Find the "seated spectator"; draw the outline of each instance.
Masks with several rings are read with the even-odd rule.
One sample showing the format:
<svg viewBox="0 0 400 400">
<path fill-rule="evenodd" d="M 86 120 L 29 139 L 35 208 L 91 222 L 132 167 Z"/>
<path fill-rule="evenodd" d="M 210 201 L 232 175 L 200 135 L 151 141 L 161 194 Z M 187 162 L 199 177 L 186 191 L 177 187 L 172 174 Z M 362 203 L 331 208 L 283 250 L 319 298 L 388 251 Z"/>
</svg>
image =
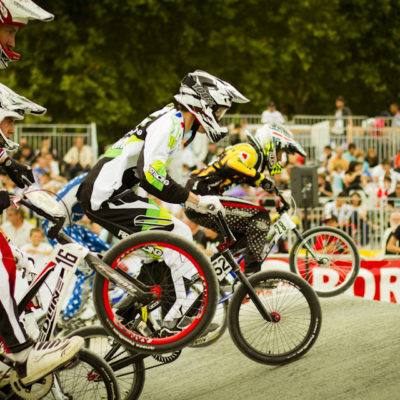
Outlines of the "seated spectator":
<svg viewBox="0 0 400 400">
<path fill-rule="evenodd" d="M 345 175 L 345 171 L 342 167 L 341 165 L 337 165 L 330 175 L 331 183 L 332 190 L 334 195 L 337 195 L 344 190 L 344 184 L 343 180 Z"/>
<path fill-rule="evenodd" d="M 52 246 L 48 243 L 43 241 L 45 237 L 43 229 L 39 228 L 33 228 L 30 232 L 30 242 L 21 247 L 21 251 L 22 250 L 29 254 L 29 256 L 33 258 L 36 267 L 39 267 L 38 271 L 42 271 L 42 270 L 46 265 L 49 259 L 49 257 L 52 251 Z"/>
<path fill-rule="evenodd" d="M 399 242 L 400 238 L 400 212 L 393 212 L 390 217 L 390 228 L 386 229 L 384 233 L 382 242 L 385 254 L 391 255 L 394 254 L 399 254 L 400 252 Z"/>
<path fill-rule="evenodd" d="M 354 143 L 350 143 L 348 146 L 348 149 L 345 153 L 344 151 L 343 157 L 349 161 L 349 163 L 356 160 L 356 155 L 355 157 L 356 150 L 356 146 Z"/>
<path fill-rule="evenodd" d="M 328 146 L 325 146 L 322 154 L 319 159 L 321 172 L 329 173 L 328 168 L 328 164 L 330 159 L 336 155 L 336 153 L 334 153 L 331 146 L 330 145 L 326 145 Z"/>
<path fill-rule="evenodd" d="M 208 164 L 212 163 L 218 159 L 217 148 L 217 144 L 215 143 L 209 142 L 208 145 L 208 150 L 206 156 L 203 161 L 203 163 L 206 165 L 210 165 Z"/>
<path fill-rule="evenodd" d="M 204 228 L 204 236 L 201 241 L 198 242 L 198 245 L 203 248 L 203 250 L 207 256 L 211 256 L 217 251 L 216 248 L 219 243 L 223 242 L 223 237 L 219 234 L 212 230 L 208 228 Z"/>
<path fill-rule="evenodd" d="M 30 232 L 35 226 L 29 222 L 25 220 L 25 216 L 24 211 L 21 207 L 17 209 L 11 207 L 7 209 L 6 217 L 8 221 L 1 225 L 1 228 L 7 237 L 10 238 L 12 244 L 18 247 L 21 247 L 26 244 L 30 242 Z"/>
<path fill-rule="evenodd" d="M 327 177 L 325 173 L 319 173 L 318 176 L 318 188 L 319 196 L 324 197 L 332 197 L 333 195 L 332 187 L 330 183 L 327 179 Z"/>
<path fill-rule="evenodd" d="M 375 167 L 372 171 L 372 178 L 374 182 L 378 183 L 378 187 L 383 187 L 383 180 L 386 176 L 390 176 L 392 184 L 390 189 L 389 192 L 390 193 L 394 192 L 394 189 L 396 185 L 396 182 L 400 180 L 400 173 L 395 171 L 392 167 L 392 162 L 388 159 L 384 159 L 381 164 Z"/>
<path fill-rule="evenodd" d="M 84 172 L 88 172 L 93 164 L 94 160 L 93 149 L 89 146 L 84 144 L 84 137 L 75 137 L 75 144 L 66 154 L 63 159 L 66 164 L 66 171 L 70 180 L 79 174 Z"/>
<path fill-rule="evenodd" d="M 393 116 L 392 121 L 392 127 L 400 127 L 400 112 L 399 107 L 397 103 L 392 103 L 390 106 L 390 111 Z"/>
<path fill-rule="evenodd" d="M 369 164 L 369 168 L 373 168 L 377 166 L 378 164 L 378 157 L 376 152 L 374 148 L 369 148 L 367 154 L 365 158 L 365 161 Z"/>
<path fill-rule="evenodd" d="M 370 180 L 372 179 L 371 175 L 369 171 L 369 165 L 367 161 L 365 159 L 365 154 L 364 150 L 358 148 L 354 154 L 356 162 L 357 161 L 363 164 L 363 172 L 369 179 Z"/>
<path fill-rule="evenodd" d="M 27 144 L 23 144 L 18 150 L 14 157 L 17 160 L 23 163 L 31 165 L 35 159 L 35 155 L 33 149 Z"/>
<path fill-rule="evenodd" d="M 350 219 L 353 211 L 352 207 L 348 204 L 346 199 L 347 195 L 345 192 L 341 192 L 335 201 L 331 201 L 325 204 L 324 213 L 324 219 L 326 219 L 328 215 L 336 215 L 338 222 L 338 226 L 343 229 L 349 229 L 350 223 Z"/>
<path fill-rule="evenodd" d="M 261 118 L 261 123 L 264 124 L 275 123 L 284 124 L 285 120 L 281 113 L 276 109 L 276 105 L 275 102 L 271 101 L 268 104 L 267 109 L 262 113 Z"/>
<path fill-rule="evenodd" d="M 1 188 L 6 190 L 11 193 L 15 192 L 17 190 L 16 187 L 16 186 L 9 176 L 6 173 L 5 175 L 1 174 L 0 175 L 0 186 Z"/>
<path fill-rule="evenodd" d="M 388 207 L 391 208 L 400 209 L 400 181 L 396 182 L 395 191 L 389 194 L 388 197 Z"/>
<path fill-rule="evenodd" d="M 236 123 L 233 128 L 229 129 L 229 141 L 230 145 L 234 145 L 242 142 L 246 140 L 245 136 L 243 133 L 243 127 L 241 123 Z"/>
<path fill-rule="evenodd" d="M 357 235 L 358 241 L 363 247 L 369 243 L 369 236 L 371 227 L 368 221 L 367 208 L 362 204 L 363 200 L 361 194 L 357 192 L 353 192 L 351 195 L 350 205 L 354 208 L 351 217 L 351 224 L 355 227 Z"/>
<path fill-rule="evenodd" d="M 33 172 L 35 176 L 35 177 L 39 179 L 41 175 L 42 175 L 45 173 L 50 173 L 50 169 L 44 156 L 39 156 L 33 166 Z"/>
<path fill-rule="evenodd" d="M 343 156 L 344 151 L 342 147 L 338 147 L 336 150 L 336 155 L 333 157 L 331 157 L 328 163 L 328 169 L 329 173 L 333 172 L 337 166 L 339 166 L 346 172 L 349 166 L 349 161 L 345 158 Z"/>
<path fill-rule="evenodd" d="M 348 169 L 345 173 L 343 180 L 344 186 L 344 190 L 347 194 L 352 190 L 363 190 L 367 182 L 367 177 L 363 173 L 363 163 L 356 161 L 351 161 Z"/>
<path fill-rule="evenodd" d="M 49 137 L 45 137 L 43 138 L 42 138 L 40 147 L 35 152 L 35 156 L 36 158 L 45 156 L 47 154 L 51 153 L 56 160 L 57 157 L 57 153 L 56 149 L 52 147 L 51 143 L 51 139 Z"/>
</svg>

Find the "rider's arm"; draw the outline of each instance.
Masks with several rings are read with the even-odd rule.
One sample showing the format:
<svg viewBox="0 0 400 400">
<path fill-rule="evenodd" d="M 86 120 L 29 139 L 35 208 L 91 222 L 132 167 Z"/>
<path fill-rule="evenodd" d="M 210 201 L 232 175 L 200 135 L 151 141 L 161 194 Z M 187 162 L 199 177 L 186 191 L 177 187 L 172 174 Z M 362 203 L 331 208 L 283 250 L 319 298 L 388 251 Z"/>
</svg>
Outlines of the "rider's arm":
<svg viewBox="0 0 400 400">
<path fill-rule="evenodd" d="M 259 172 L 254 167 L 258 161 L 258 157 L 256 152 L 250 145 L 242 144 L 234 147 L 226 152 L 225 156 L 219 161 L 225 174 L 232 177 L 239 176 L 247 182 L 256 186 L 258 186 L 264 178 L 263 174 Z"/>
<path fill-rule="evenodd" d="M 171 176 L 167 173 L 167 164 L 174 154 L 180 147 L 181 135 L 179 129 L 184 130 L 175 124 L 180 123 L 172 118 L 166 125 L 165 120 L 156 121 L 148 131 L 143 148 L 140 154 L 137 166 L 137 173 L 139 177 L 141 186 L 149 193 L 164 201 L 171 203 L 183 203 L 189 200 L 197 204 L 198 202 L 198 196 L 190 193 L 190 191 L 173 180 Z"/>
</svg>

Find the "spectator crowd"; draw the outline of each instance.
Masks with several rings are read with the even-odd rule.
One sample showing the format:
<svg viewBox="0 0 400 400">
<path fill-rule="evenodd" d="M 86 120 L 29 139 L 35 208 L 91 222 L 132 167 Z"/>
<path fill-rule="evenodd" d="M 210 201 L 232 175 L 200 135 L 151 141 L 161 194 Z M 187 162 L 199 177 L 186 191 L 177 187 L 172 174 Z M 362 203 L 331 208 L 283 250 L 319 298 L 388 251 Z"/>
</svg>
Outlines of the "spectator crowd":
<svg viewBox="0 0 400 400">
<path fill-rule="evenodd" d="M 387 254 L 396 253 L 395 249 L 400 243 L 393 243 L 397 226 L 400 222 L 400 151 L 395 159 L 380 158 L 375 147 L 363 148 L 348 140 L 347 131 L 352 127 L 351 111 L 345 104 L 344 98 L 340 96 L 336 100 L 336 106 L 330 126 L 331 135 L 336 138 L 330 145 L 326 145 L 317 161 L 317 186 L 312 190 L 317 190 L 319 195 L 319 213 L 309 214 L 310 223 L 316 225 L 325 224 L 343 229 L 356 238 L 359 245 L 367 247 L 371 245 L 371 234 L 377 230 L 384 231 L 382 242 L 384 251 L 392 239 Z M 21 140 L 19 150 L 15 155 L 16 159 L 32 166 L 37 185 L 55 194 L 71 179 L 80 174 L 89 170 L 96 160 L 91 147 L 85 144 L 83 137 L 76 137 L 73 146 L 64 154 L 59 154 L 52 144 L 49 138 L 42 139 L 40 148 L 32 149 L 26 140 Z M 182 152 L 182 163 L 174 166 L 177 171 L 171 171 L 172 175 L 179 176 L 180 183 L 184 184 L 192 170 L 213 163 L 224 151 L 225 147 L 248 141 L 246 120 L 229 126 L 229 136 L 223 143 L 207 143 L 202 135 L 198 135 L 193 143 Z M 1 228 L 15 244 L 29 253 L 41 264 L 52 251 L 36 219 L 26 211 L 10 207 L 3 216 Z M 247 185 L 236 185 L 225 193 L 231 196 L 242 197 L 271 208 L 275 207 L 275 199 L 258 188 L 254 188 Z M 210 256 L 221 239 L 218 234 L 185 219 L 193 234 L 196 243 Z M 300 156 L 288 155 L 284 161 L 285 167 L 280 175 L 274 178 L 280 190 L 290 193 L 291 181 L 291 167 L 305 163 Z M 266 110 L 262 113 L 261 120 L 262 124 L 275 123 L 285 123 L 285 117 L 278 111 L 275 103 L 270 101 Z M 375 127 L 389 125 L 393 127 L 400 127 L 400 111 L 397 103 L 391 103 L 389 112 L 381 114 L 385 117 L 392 116 L 384 122 L 375 121 Z M 8 176 L 0 172 L 0 185 L 10 192 L 18 190 Z M 112 236 L 104 232 L 86 218 L 80 222 L 111 242 Z M 175 215 L 184 220 L 182 208 L 169 204 L 163 204 Z M 386 210 L 386 218 L 382 224 L 382 219 L 378 219 L 376 211 L 381 207 Z M 279 251 L 287 251 L 287 244 L 279 245 Z M 295 222 L 303 221 L 302 211 L 298 210 L 299 220 Z M 400 240 L 400 227 L 397 239 Z"/>
</svg>

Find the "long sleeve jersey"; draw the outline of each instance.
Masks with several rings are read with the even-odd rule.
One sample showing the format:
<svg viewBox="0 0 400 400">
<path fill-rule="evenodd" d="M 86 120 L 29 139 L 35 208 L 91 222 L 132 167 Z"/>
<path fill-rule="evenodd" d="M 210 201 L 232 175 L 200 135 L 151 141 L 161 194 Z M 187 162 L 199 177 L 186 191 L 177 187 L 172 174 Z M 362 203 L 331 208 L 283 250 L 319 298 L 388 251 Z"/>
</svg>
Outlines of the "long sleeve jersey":
<svg viewBox="0 0 400 400">
<path fill-rule="evenodd" d="M 101 208 L 102 204 L 114 196 L 139 184 L 147 191 L 162 200 L 172 203 L 181 203 L 187 200 L 190 191 L 174 181 L 166 170 L 175 153 L 180 149 L 184 133 L 184 121 L 182 113 L 171 104 L 155 112 L 145 119 L 134 129 L 129 132 L 113 145 L 96 164 L 91 170 L 81 185 L 78 194 L 80 201 L 85 202 L 93 211 Z"/>
<path fill-rule="evenodd" d="M 259 186 L 260 182 L 265 178 L 262 172 L 264 168 L 264 162 L 263 155 L 255 150 L 253 146 L 247 143 L 240 143 L 234 146 L 226 148 L 218 160 L 214 162 L 205 168 L 193 171 L 190 176 L 186 187 L 198 194 L 211 194 L 220 195 L 231 186 L 234 184 L 245 183 L 255 186 Z"/>
</svg>

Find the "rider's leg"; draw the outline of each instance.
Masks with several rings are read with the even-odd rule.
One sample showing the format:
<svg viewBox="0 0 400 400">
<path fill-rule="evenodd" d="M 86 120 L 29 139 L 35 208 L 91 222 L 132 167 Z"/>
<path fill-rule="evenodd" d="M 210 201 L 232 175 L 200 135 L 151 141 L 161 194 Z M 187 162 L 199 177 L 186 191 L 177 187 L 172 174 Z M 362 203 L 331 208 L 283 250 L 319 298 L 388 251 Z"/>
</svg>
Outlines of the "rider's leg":
<svg viewBox="0 0 400 400">
<path fill-rule="evenodd" d="M 27 335 L 23 326 L 18 317 L 17 308 L 14 296 L 16 269 L 13 253 L 4 236 L 0 234 L 0 318 L 0 334 L 5 347 L 7 357 L 16 363 L 16 369 L 20 378 L 24 384 L 28 384 L 46 375 L 73 357 L 83 345 L 84 341 L 79 337 L 75 337 L 61 341 L 34 343 L 32 339 Z"/>
<path fill-rule="evenodd" d="M 220 197 L 220 201 L 224 205 L 226 213 L 226 221 L 229 227 L 234 234 L 244 235 L 246 242 L 245 267 L 245 273 L 252 273 L 260 271 L 263 258 L 263 252 L 266 242 L 270 225 L 270 220 L 268 212 L 262 207 L 256 205 L 248 201 L 229 197 Z M 190 219 L 202 226 L 218 231 L 218 227 L 213 217 L 209 215 L 198 213 L 190 209 L 186 209 L 186 215 Z"/>
<path fill-rule="evenodd" d="M 97 211 L 93 211 L 84 207 L 84 211 L 90 219 L 101 225 L 116 236 L 122 238 L 129 234 L 154 229 L 166 230 L 181 236 L 188 240 L 192 240 L 192 235 L 189 227 L 181 221 L 171 215 L 167 209 L 159 206 L 151 199 L 140 197 L 133 193 L 130 193 L 117 201 L 108 203 L 104 207 Z M 189 279 L 195 275 L 197 271 L 189 261 L 181 258 L 177 252 L 169 249 L 164 249 L 164 261 L 170 269 L 176 295 L 176 300 L 167 314 L 164 318 L 165 321 L 174 321 L 182 316 L 182 315 L 194 301 L 191 297 L 192 295 L 187 293 L 185 288 L 184 279 Z"/>
</svg>

